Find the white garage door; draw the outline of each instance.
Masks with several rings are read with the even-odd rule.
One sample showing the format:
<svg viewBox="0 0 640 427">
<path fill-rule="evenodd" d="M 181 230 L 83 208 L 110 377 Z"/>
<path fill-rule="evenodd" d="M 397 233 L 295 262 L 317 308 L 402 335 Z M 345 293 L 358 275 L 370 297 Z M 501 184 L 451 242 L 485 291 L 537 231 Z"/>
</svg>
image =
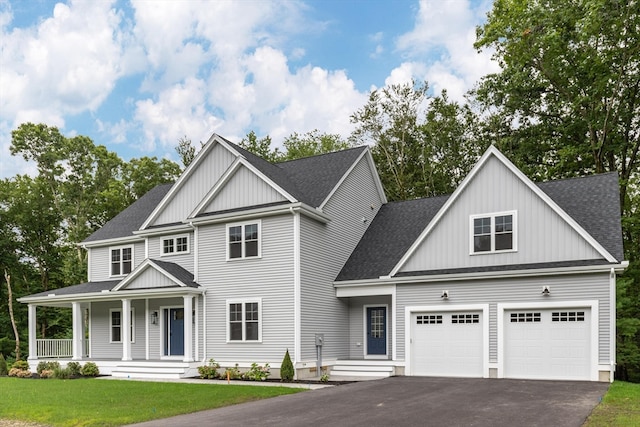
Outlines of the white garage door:
<svg viewBox="0 0 640 427">
<path fill-rule="evenodd" d="M 441 376 L 483 377 L 483 361 L 482 312 L 460 312 L 443 312 L 413 313 L 411 317 L 411 366 L 410 370 L 412 375 Z"/>
<path fill-rule="evenodd" d="M 526 310 L 505 311 L 504 328 L 504 376 L 512 378 L 590 380 L 590 310 L 586 308 L 578 309 Z"/>
</svg>

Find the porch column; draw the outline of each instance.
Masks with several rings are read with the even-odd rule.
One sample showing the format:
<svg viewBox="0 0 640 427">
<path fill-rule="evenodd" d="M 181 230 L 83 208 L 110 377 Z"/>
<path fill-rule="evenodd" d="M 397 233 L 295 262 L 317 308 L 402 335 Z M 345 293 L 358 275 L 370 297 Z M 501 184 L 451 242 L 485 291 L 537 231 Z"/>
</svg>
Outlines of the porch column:
<svg viewBox="0 0 640 427">
<path fill-rule="evenodd" d="M 30 360 L 39 358 L 37 356 L 36 326 L 37 326 L 36 310 L 36 306 L 32 304 L 28 304 L 28 347 L 29 355 L 28 357 Z"/>
<path fill-rule="evenodd" d="M 72 302 L 72 360 L 81 360 L 83 355 L 83 328 L 82 324 L 83 320 L 82 315 L 82 310 L 80 302 Z"/>
<path fill-rule="evenodd" d="M 131 299 L 122 299 L 122 317 L 121 334 L 121 338 L 123 346 L 123 353 L 122 360 L 127 361 L 132 360 L 131 355 L 131 338 L 130 334 L 131 328 Z"/>
<path fill-rule="evenodd" d="M 187 296 L 183 296 L 184 302 L 184 362 L 189 362 L 193 361 L 192 341 L 193 329 L 192 325 L 193 319 L 192 311 L 193 309 L 193 296 L 189 295 Z"/>
</svg>

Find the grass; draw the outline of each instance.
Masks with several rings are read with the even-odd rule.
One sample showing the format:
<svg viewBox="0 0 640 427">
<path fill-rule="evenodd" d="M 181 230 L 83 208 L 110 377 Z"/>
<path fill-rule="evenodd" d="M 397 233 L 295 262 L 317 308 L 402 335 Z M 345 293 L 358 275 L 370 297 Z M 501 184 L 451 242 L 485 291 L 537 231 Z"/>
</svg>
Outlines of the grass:
<svg viewBox="0 0 640 427">
<path fill-rule="evenodd" d="M 0 377 L 0 419 L 8 419 L 28 421 L 54 426 L 115 426 L 152 420 L 187 413 L 299 392 L 301 389 L 282 387 L 274 387 L 216 384 L 195 384 L 106 380 L 94 379 L 56 380 L 34 380 L 4 377 Z"/>
<path fill-rule="evenodd" d="M 583 427 L 618 426 L 640 426 L 640 384 L 615 381 L 610 387 L 607 393 L 603 398 L 601 403 L 595 408 L 587 420 Z"/>
</svg>

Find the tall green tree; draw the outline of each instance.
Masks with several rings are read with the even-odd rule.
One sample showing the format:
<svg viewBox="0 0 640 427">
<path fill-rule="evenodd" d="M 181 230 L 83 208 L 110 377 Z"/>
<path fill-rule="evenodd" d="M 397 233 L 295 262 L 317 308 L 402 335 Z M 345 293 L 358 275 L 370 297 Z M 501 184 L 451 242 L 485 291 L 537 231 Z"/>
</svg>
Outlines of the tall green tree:
<svg viewBox="0 0 640 427">
<path fill-rule="evenodd" d="M 284 139 L 282 146 L 282 150 L 278 147 L 272 147 L 272 141 L 269 135 L 262 138 L 258 138 L 254 131 L 250 131 L 242 141 L 238 145 L 270 162 L 275 163 L 328 153 L 351 148 L 352 144 L 342 139 L 340 135 L 324 133 L 318 130 L 315 130 L 302 134 L 295 132 Z"/>
</svg>

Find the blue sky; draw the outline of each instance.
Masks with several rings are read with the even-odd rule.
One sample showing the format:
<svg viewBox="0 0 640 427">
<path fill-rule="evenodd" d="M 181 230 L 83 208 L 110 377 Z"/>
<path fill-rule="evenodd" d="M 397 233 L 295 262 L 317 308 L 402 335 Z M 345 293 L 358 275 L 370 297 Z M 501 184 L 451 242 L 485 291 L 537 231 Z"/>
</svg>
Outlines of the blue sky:
<svg viewBox="0 0 640 427">
<path fill-rule="evenodd" d="M 96 1 L 0 0 L 0 178 L 34 172 L 34 166 L 9 155 L 11 131 L 24 122 L 41 122 L 57 127 L 67 136 L 82 134 L 118 153 L 123 158 L 154 156 L 178 160 L 175 149 L 178 139 L 185 136 L 195 142 L 206 141 L 214 131 L 236 142 L 253 129 L 259 136 L 270 135 L 276 145 L 293 132 L 304 133 L 315 129 L 348 137 L 353 127 L 348 117 L 365 104 L 369 91 L 393 83 L 402 83 L 412 79 L 427 80 L 435 93 L 447 88 L 450 97 L 458 101 L 485 74 L 499 70 L 488 52 L 477 53 L 472 47 L 476 25 L 482 24 L 491 5 L 491 0 L 355 0 L 273 1 L 261 0 L 209 1 L 187 0 L 102 0 Z"/>
</svg>

